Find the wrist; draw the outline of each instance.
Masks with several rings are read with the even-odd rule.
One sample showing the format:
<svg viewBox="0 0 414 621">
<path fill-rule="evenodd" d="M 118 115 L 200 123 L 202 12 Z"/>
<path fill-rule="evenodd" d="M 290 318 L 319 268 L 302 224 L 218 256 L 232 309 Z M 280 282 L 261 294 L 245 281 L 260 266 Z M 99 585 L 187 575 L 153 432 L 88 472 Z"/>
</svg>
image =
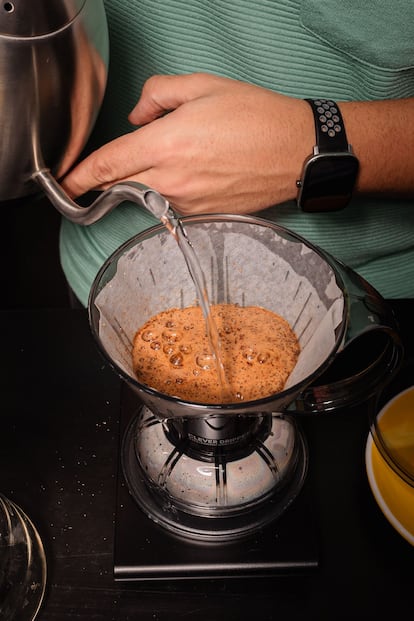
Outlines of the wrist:
<svg viewBox="0 0 414 621">
<path fill-rule="evenodd" d="M 296 200 L 297 194 L 297 190 L 296 183 L 299 177 L 305 160 L 312 151 L 315 141 L 315 135 L 313 115 L 310 107 L 306 101 L 301 99 L 293 99 L 289 108 L 287 120 L 288 128 L 287 133 L 288 137 L 287 154 L 285 165 L 288 166 L 286 177 L 286 186 L 285 188 L 286 200 Z"/>
</svg>

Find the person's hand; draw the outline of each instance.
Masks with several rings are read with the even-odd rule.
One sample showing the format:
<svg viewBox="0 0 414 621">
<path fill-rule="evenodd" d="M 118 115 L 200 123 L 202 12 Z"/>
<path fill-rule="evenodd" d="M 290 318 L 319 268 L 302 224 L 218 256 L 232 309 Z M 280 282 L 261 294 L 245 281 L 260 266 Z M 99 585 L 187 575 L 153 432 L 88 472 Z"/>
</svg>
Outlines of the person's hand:
<svg viewBox="0 0 414 621">
<path fill-rule="evenodd" d="M 168 199 L 173 207 L 182 214 L 209 212 L 245 213 L 254 211 L 296 197 L 296 181 L 299 177 L 304 159 L 311 152 L 314 141 L 314 126 L 310 108 L 306 102 L 279 94 L 250 84 L 206 74 L 192 74 L 177 76 L 153 76 L 145 84 L 139 101 L 129 116 L 130 122 L 140 128 L 105 145 L 77 165 L 64 179 L 62 185 L 71 196 L 78 196 L 91 189 L 105 189 L 120 181 L 133 180 L 144 184 L 158 191 Z"/>
</svg>

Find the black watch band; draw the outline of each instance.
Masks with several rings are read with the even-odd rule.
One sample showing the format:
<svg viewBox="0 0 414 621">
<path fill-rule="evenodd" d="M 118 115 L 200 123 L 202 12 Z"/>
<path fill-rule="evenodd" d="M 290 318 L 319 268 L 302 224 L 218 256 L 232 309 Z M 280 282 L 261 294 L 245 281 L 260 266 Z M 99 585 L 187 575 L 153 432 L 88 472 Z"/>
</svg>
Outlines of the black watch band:
<svg viewBox="0 0 414 621">
<path fill-rule="evenodd" d="M 306 99 L 313 111 L 315 126 L 316 140 L 320 153 L 329 152 L 340 152 L 348 150 L 348 141 L 346 135 L 343 119 L 338 106 L 334 101 L 327 99 Z"/>
</svg>

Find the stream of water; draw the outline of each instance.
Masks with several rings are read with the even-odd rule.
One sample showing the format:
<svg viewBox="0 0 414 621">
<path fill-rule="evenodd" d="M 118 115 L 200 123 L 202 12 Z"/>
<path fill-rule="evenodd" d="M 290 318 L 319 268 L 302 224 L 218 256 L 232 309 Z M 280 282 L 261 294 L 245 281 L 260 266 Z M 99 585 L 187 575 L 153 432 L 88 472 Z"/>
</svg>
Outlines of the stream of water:
<svg viewBox="0 0 414 621">
<path fill-rule="evenodd" d="M 160 220 L 176 240 L 183 255 L 191 277 L 195 286 L 198 299 L 205 319 L 207 335 L 212 355 L 217 371 L 219 383 L 224 401 L 230 402 L 232 393 L 225 372 L 221 352 L 221 342 L 216 325 L 211 313 L 210 306 L 205 277 L 196 253 L 190 240 L 180 219 L 170 209 L 161 216 Z"/>
</svg>

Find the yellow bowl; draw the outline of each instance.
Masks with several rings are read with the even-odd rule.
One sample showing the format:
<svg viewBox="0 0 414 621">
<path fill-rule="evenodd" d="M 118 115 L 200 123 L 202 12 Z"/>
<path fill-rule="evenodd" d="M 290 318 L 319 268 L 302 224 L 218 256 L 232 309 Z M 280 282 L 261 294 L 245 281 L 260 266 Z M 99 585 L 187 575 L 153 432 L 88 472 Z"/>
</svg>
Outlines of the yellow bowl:
<svg viewBox="0 0 414 621">
<path fill-rule="evenodd" d="M 370 434 L 367 441 L 365 458 L 367 474 L 370 486 L 377 503 L 385 516 L 392 525 L 410 544 L 414 546 L 414 387 L 410 387 L 397 395 L 382 408 L 377 417 L 376 431 L 373 433 L 381 438 L 382 450 L 386 447 L 394 467 L 390 466 L 384 458 Z M 401 477 L 398 473 L 399 466 L 404 473 Z"/>
</svg>

